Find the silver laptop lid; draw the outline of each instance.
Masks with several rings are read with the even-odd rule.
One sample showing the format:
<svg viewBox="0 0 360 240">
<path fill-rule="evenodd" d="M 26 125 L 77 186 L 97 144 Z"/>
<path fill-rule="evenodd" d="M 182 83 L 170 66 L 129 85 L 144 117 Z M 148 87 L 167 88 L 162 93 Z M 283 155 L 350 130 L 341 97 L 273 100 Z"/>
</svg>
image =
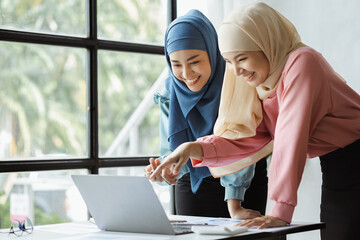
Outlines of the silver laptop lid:
<svg viewBox="0 0 360 240">
<path fill-rule="evenodd" d="M 73 180 L 84 200 L 90 213 L 94 219 L 98 227 L 103 230 L 140 233 L 169 234 L 175 234 L 174 230 L 166 214 L 149 181 L 146 177 L 124 176 L 79 175 L 71 175 Z"/>
</svg>

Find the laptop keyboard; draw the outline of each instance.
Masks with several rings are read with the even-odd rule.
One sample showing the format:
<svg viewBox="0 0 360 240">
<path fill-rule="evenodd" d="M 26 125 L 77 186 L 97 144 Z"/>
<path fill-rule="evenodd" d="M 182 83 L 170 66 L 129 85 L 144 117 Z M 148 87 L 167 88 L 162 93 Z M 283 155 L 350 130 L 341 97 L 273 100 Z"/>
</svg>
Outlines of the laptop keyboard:
<svg viewBox="0 0 360 240">
<path fill-rule="evenodd" d="M 194 224 L 188 224 L 176 223 L 172 223 L 172 225 L 176 235 L 189 233 L 193 233 L 193 231 L 191 229 L 193 225 Z"/>
</svg>

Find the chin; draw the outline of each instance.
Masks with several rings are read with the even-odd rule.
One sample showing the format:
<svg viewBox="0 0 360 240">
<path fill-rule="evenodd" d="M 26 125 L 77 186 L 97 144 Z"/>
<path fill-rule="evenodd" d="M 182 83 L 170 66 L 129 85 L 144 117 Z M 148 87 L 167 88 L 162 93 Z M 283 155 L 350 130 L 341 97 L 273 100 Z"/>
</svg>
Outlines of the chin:
<svg viewBox="0 0 360 240">
<path fill-rule="evenodd" d="M 195 88 L 191 88 L 187 87 L 191 90 L 190 91 L 194 92 L 198 92 L 202 89 Z"/>
<path fill-rule="evenodd" d="M 249 86 L 256 88 L 259 84 L 258 84 L 254 82 L 247 82 Z"/>
</svg>

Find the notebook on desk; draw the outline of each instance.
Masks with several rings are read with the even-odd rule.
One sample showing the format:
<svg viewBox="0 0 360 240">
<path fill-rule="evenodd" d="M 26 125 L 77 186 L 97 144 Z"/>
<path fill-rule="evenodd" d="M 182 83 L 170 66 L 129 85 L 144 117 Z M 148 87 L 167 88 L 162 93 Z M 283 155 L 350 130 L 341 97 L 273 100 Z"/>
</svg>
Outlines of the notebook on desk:
<svg viewBox="0 0 360 240">
<path fill-rule="evenodd" d="M 150 182 L 146 177 L 124 176 L 79 175 L 71 175 L 73 180 L 84 200 L 90 213 L 98 227 L 103 230 L 112 231 L 141 233 L 167 234 L 171 235 L 189 233 L 191 232 L 191 226 L 184 226 L 184 224 L 176 226 L 170 222 Z"/>
</svg>

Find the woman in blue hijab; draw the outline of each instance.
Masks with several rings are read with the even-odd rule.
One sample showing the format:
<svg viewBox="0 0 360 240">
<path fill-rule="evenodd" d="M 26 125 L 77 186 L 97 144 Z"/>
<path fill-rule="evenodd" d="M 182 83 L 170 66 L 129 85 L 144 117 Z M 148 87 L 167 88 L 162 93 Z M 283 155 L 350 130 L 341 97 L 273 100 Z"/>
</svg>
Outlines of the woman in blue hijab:
<svg viewBox="0 0 360 240">
<path fill-rule="evenodd" d="M 168 65 L 171 72 L 170 76 L 166 81 L 166 90 L 161 94 L 155 95 L 155 100 L 160 106 L 162 110 L 161 127 L 162 142 L 161 147 L 161 156 L 166 156 L 184 142 L 194 141 L 199 138 L 213 133 L 213 127 L 217 118 L 222 84 L 225 68 L 225 63 L 219 52 L 216 32 L 210 21 L 199 10 L 190 10 L 187 14 L 174 20 L 169 26 L 165 35 L 165 54 Z M 266 180 L 266 189 L 260 189 L 261 193 L 256 195 L 256 199 L 263 199 L 262 203 L 252 206 L 256 211 L 241 207 L 241 201 L 244 201 L 245 190 L 250 186 L 254 173 L 255 166 L 251 166 L 239 172 L 216 179 L 212 177 L 207 167 L 193 168 L 189 160 L 186 165 L 182 168 L 176 182 L 172 180 L 174 177 L 161 176 L 153 181 L 162 181 L 166 180 L 170 183 L 175 185 L 175 208 L 176 214 L 185 215 L 217 217 L 231 217 L 241 219 L 257 217 L 260 213 L 265 214 L 267 187 L 267 176 Z M 160 159 L 150 159 L 150 165 L 146 168 L 147 176 L 160 164 Z M 259 200 L 250 201 L 259 203 Z"/>
</svg>

